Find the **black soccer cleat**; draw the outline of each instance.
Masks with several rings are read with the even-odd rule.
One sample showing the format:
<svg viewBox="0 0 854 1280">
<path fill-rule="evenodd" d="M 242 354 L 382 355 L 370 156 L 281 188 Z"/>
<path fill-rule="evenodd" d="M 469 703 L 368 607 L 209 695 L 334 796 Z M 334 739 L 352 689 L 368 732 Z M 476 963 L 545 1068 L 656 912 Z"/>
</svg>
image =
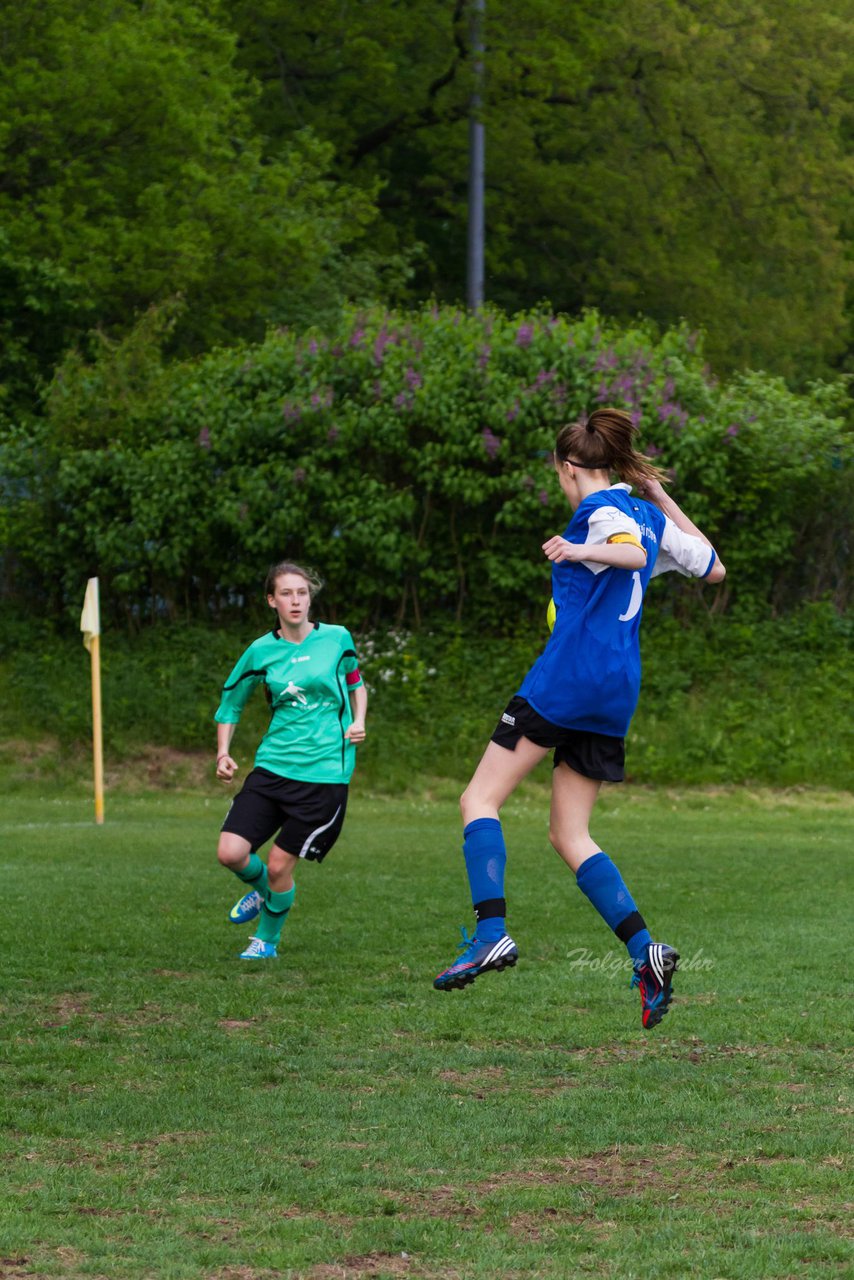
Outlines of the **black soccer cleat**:
<svg viewBox="0 0 854 1280">
<path fill-rule="evenodd" d="M 640 988 L 642 1015 L 642 1023 L 645 1029 L 650 1029 L 658 1024 L 666 1014 L 672 998 L 672 978 L 678 967 L 679 953 L 667 944 L 651 943 L 643 960 L 635 962 L 631 986 Z"/>
</svg>

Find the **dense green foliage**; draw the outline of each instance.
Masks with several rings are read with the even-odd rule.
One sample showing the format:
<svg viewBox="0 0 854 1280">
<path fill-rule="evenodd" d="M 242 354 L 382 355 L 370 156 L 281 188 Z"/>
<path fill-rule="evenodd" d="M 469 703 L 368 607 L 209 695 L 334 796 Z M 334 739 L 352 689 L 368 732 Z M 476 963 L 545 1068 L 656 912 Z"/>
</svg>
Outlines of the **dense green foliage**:
<svg viewBox="0 0 854 1280">
<path fill-rule="evenodd" d="M 331 175 L 335 144 L 298 127 L 273 147 L 265 144 L 251 118 L 255 87 L 235 63 L 236 37 L 211 9 L 192 0 L 158 0 L 141 6 L 130 0 L 53 0 L 50 5 L 3 5 L 4 78 L 0 84 L 0 274 L 5 287 L 1 314 L 10 344 L 0 364 L 8 411 L 29 407 L 37 377 L 50 374 L 60 341 L 68 342 L 96 325 L 110 332 L 124 332 L 149 304 L 183 294 L 187 301 L 175 339 L 179 348 L 195 350 L 240 334 L 262 336 L 266 323 L 321 316 L 341 295 L 374 296 L 380 291 L 378 257 L 357 247 L 377 213 L 371 184 L 356 188 Z"/>
<path fill-rule="evenodd" d="M 183 355 L 223 341 L 260 337 L 267 323 L 327 322 L 345 301 L 399 303 L 464 297 L 469 111 L 475 81 L 466 0 L 349 5 L 252 0 L 206 4 L 196 0 L 64 0 L 24 5 L 4 0 L 0 130 L 0 410 L 30 412 L 61 351 L 97 328 L 118 337 L 150 306 L 181 295 L 189 302 L 173 335 L 173 349 Z M 848 0 L 818 7 L 791 0 L 611 0 L 571 7 L 556 0 L 490 0 L 486 13 L 482 114 L 487 136 L 487 298 L 512 312 L 546 299 L 570 315 L 589 305 L 628 324 L 640 312 L 665 325 L 685 318 L 709 332 L 709 356 L 718 369 L 755 365 L 802 381 L 842 362 L 851 343 L 846 299 L 851 281 L 853 20 Z"/>
<path fill-rule="evenodd" d="M 99 572 L 106 616 L 136 623 L 158 617 L 224 616 L 256 598 L 268 563 L 287 557 L 314 563 L 328 580 L 327 607 L 357 627 L 454 619 L 508 634 L 541 611 L 548 594 L 549 566 L 540 549 L 545 537 L 563 529 L 570 515 L 554 478 L 550 453 L 559 424 L 599 403 L 625 404 L 643 425 L 642 445 L 673 473 L 677 499 L 718 546 L 731 572 L 723 590 L 703 595 L 710 607 L 763 617 L 830 594 L 841 608 L 850 600 L 851 433 L 845 422 L 843 388 L 824 384 L 795 395 L 777 378 L 747 373 L 718 386 L 685 327 L 656 336 L 649 326 L 618 329 L 591 312 L 575 323 L 542 312 L 510 317 L 434 308 L 415 313 L 353 313 L 326 333 L 273 332 L 264 342 L 183 362 L 161 363 L 159 317 L 151 316 L 120 345 L 104 344 L 94 365 L 69 359 L 53 382 L 44 419 L 34 429 L 10 433 L 0 448 L 0 546 L 5 547 L 8 595 L 76 613 L 85 577 Z M 667 611 L 703 592 L 702 587 L 669 580 L 663 587 Z"/>
<path fill-rule="evenodd" d="M 597 828 L 654 928 L 679 947 L 684 958 L 671 1011 L 654 1033 L 643 1033 L 622 950 L 546 843 L 547 799 L 538 788 L 507 806 L 510 913 L 521 958 L 516 970 L 486 976 L 470 991 L 442 995 L 430 988 L 431 976 L 449 962 L 470 909 L 459 850 L 459 817 L 451 797 L 417 803 L 354 793 L 342 838 L 323 866 L 303 866 L 278 961 L 250 972 L 235 958 L 247 935 L 226 922 L 237 882 L 215 862 L 214 846 L 228 794 L 211 782 L 204 792 L 108 796 L 106 826 L 93 828 L 90 798 L 78 787 L 13 785 L 9 760 L 2 762 L 5 925 L 1 941 L 4 1082 L 0 1105 L 0 1255 L 6 1276 L 143 1280 L 443 1280 L 477 1276 L 537 1280 L 620 1277 L 840 1280 L 846 1269 L 848 1073 L 849 903 L 841 892 L 854 835 L 851 798 L 610 792 L 597 811 Z"/>
<path fill-rule="evenodd" d="M 854 27 L 849 0 L 819 7 L 790 0 L 600 0 L 594 5 L 568 5 L 558 0 L 490 0 L 486 6 L 483 110 L 486 132 L 487 297 L 512 311 L 546 299 L 569 313 L 590 304 L 627 321 L 642 311 L 665 324 L 686 316 L 707 328 L 715 366 L 752 364 L 788 374 L 814 375 L 845 350 L 854 168 L 850 148 Z M 431 0 L 343 7 L 332 0 L 307 7 L 283 5 L 277 0 L 237 0 L 230 13 L 240 36 L 239 61 L 262 86 L 254 114 L 264 135 L 285 140 L 300 121 L 334 143 L 341 172 L 354 182 L 381 179 L 382 230 L 389 247 L 424 246 L 415 287 L 455 301 L 462 295 L 466 228 L 467 118 L 474 74 L 467 29 L 468 3 L 438 6 Z"/>
</svg>

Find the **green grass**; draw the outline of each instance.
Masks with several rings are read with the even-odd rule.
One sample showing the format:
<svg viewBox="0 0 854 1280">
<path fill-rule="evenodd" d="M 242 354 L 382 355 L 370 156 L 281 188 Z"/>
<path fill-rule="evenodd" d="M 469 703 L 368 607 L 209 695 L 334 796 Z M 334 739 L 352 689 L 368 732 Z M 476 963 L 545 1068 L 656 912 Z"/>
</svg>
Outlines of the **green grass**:
<svg viewBox="0 0 854 1280">
<path fill-rule="evenodd" d="M 91 802 L 78 784 L 7 789 L 0 817 L 4 893 L 2 1154 L 0 1275 L 226 1280 L 436 1277 L 771 1278 L 841 1276 L 850 1262 L 843 1203 L 851 1112 L 845 1073 L 850 909 L 843 892 L 846 860 L 854 839 L 854 803 L 849 795 L 607 791 L 593 832 L 617 859 L 656 935 L 679 945 L 685 962 L 672 1012 L 654 1033 L 644 1033 L 617 946 L 546 843 L 547 797 L 538 781 L 508 807 L 509 897 L 521 964 L 457 994 L 434 993 L 430 979 L 454 955 L 456 924 L 469 918 L 453 792 L 439 783 L 432 798 L 382 798 L 354 790 L 345 834 L 323 867 L 305 866 L 279 961 L 253 969 L 235 959 L 247 934 L 224 919 L 237 889 L 212 854 L 225 801 L 211 784 L 186 792 L 109 794 L 106 826 L 90 825 Z"/>
</svg>

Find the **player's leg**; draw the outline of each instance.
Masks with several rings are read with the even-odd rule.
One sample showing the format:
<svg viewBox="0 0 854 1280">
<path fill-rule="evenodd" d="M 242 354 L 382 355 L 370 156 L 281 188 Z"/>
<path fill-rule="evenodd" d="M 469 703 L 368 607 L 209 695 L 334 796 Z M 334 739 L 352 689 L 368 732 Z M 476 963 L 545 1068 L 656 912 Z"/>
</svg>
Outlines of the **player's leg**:
<svg viewBox="0 0 854 1280">
<path fill-rule="evenodd" d="M 253 770 L 248 776 L 241 790 L 232 802 L 222 827 L 217 850 L 218 859 L 223 866 L 232 871 L 246 887 L 246 891 L 229 913 L 231 923 L 243 924 L 256 917 L 261 909 L 268 886 L 266 866 L 256 851 L 275 831 L 279 825 L 280 815 L 278 807 L 266 792 L 267 780 Z"/>
<path fill-rule="evenodd" d="M 671 981 L 679 958 L 676 952 L 665 944 L 654 943 L 644 921 L 615 864 L 589 835 L 589 821 L 602 781 L 584 776 L 563 761 L 555 766 L 553 778 L 550 829 L 550 841 L 561 857 L 575 873 L 578 886 L 615 934 L 626 946 L 634 965 L 633 985 L 641 986 L 642 1018 L 644 1027 L 651 1027 L 661 1020 L 671 999 Z"/>
<path fill-rule="evenodd" d="M 463 930 L 462 953 L 454 963 L 436 977 L 433 985 L 439 990 L 453 990 L 466 986 L 485 971 L 515 965 L 518 955 L 516 946 L 505 930 L 506 907 L 504 895 L 504 878 L 506 850 L 498 813 L 508 797 L 545 756 L 548 750 L 523 736 L 517 738 L 514 749 L 490 742 L 460 802 L 464 826 L 463 850 L 476 920 L 475 934 L 469 939 Z"/>
<path fill-rule="evenodd" d="M 299 860 L 321 862 L 335 843 L 342 829 L 347 805 L 348 789 L 345 784 L 304 783 L 281 779 L 276 790 L 283 818 L 282 827 L 268 855 L 268 884 L 255 935 L 243 955 L 246 959 L 274 957 L 288 916 L 294 902 L 296 890 L 293 874 Z"/>
<path fill-rule="evenodd" d="M 296 888 L 293 876 L 293 871 L 298 861 L 298 857 L 285 851 L 277 841 L 270 849 L 268 857 L 268 884 L 255 933 L 247 949 L 243 954 L 243 958 L 275 958 L 283 929 L 295 898 Z"/>
</svg>

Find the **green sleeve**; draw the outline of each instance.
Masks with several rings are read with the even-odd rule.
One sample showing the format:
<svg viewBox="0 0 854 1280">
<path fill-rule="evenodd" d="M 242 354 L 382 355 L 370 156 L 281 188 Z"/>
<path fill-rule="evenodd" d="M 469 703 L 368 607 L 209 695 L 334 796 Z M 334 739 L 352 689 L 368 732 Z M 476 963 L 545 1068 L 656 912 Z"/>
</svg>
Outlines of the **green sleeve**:
<svg viewBox="0 0 854 1280">
<path fill-rule="evenodd" d="M 256 666 L 257 657 L 254 643 L 243 654 L 229 675 L 224 685 L 220 704 L 215 714 L 215 721 L 219 723 L 234 724 L 238 723 L 243 709 L 252 691 L 264 679 L 265 670 Z"/>
</svg>

